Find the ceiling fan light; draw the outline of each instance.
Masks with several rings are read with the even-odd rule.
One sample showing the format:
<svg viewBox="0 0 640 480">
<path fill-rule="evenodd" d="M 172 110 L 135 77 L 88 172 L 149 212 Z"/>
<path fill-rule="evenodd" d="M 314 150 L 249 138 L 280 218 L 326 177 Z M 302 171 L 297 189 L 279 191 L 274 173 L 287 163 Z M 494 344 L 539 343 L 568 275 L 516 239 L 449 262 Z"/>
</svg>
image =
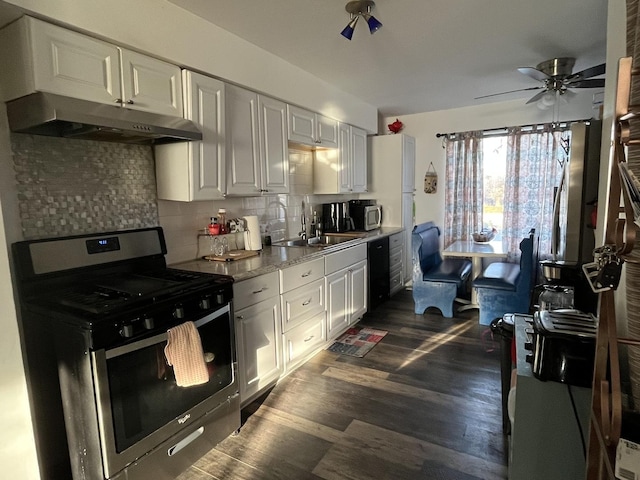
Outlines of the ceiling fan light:
<svg viewBox="0 0 640 480">
<path fill-rule="evenodd" d="M 556 103 L 556 96 L 555 92 L 553 92 L 549 91 L 544 94 L 540 100 L 540 102 L 546 106 L 546 107 L 550 107 Z"/>
<path fill-rule="evenodd" d="M 378 31 L 383 25 L 380 21 L 379 21 L 373 16 L 369 14 L 364 14 L 364 16 L 368 24 L 371 35 L 372 34 Z"/>
<path fill-rule="evenodd" d="M 347 39 L 352 40 L 353 33 L 359 17 L 357 14 L 341 32 L 341 35 Z"/>
<path fill-rule="evenodd" d="M 544 110 L 548 110 L 550 107 L 551 106 L 547 105 L 541 99 L 536 102 L 536 104 L 537 108 L 544 111 Z"/>
</svg>

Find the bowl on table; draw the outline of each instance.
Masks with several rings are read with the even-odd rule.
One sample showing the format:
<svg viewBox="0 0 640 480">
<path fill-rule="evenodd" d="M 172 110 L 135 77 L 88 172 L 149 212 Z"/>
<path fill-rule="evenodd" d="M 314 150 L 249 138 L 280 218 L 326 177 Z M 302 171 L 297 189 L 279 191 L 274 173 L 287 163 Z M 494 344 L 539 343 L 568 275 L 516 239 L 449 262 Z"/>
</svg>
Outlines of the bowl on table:
<svg viewBox="0 0 640 480">
<path fill-rule="evenodd" d="M 494 239 L 498 230 L 494 229 L 488 230 L 489 229 L 484 229 L 479 232 L 473 233 L 472 235 L 474 242 L 479 243 L 487 243 Z"/>
</svg>

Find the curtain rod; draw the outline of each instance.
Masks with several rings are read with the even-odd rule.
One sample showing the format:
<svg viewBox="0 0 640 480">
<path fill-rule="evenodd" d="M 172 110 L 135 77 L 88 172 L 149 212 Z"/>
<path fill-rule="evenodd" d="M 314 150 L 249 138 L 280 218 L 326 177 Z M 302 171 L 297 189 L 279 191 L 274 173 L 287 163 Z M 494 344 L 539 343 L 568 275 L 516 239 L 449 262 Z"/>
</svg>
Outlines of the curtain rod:
<svg viewBox="0 0 640 480">
<path fill-rule="evenodd" d="M 482 130 L 483 135 L 487 134 L 488 135 L 495 134 L 508 131 L 508 129 L 513 128 L 527 129 L 528 128 L 539 128 L 543 127 L 547 125 L 556 125 L 565 126 L 570 124 L 584 122 L 588 124 L 592 119 L 583 119 L 581 120 L 570 120 L 554 123 L 555 122 L 538 124 L 526 125 L 488 129 Z M 436 133 L 436 138 L 447 137 L 453 136 L 466 132 L 454 132 L 450 133 Z"/>
</svg>

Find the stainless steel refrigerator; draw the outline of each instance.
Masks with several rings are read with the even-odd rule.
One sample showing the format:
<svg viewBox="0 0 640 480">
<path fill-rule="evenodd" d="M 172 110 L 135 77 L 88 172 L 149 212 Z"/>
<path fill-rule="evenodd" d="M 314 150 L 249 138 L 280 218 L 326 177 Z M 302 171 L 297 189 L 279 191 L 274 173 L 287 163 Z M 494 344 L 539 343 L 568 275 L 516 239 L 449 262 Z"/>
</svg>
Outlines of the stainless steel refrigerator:
<svg viewBox="0 0 640 480">
<path fill-rule="evenodd" d="M 555 260 L 562 260 L 566 262 L 581 264 L 592 261 L 595 244 L 594 227 L 592 220 L 592 212 L 597 201 L 599 176 L 601 135 L 602 121 L 591 120 L 590 122 L 576 122 L 571 127 L 571 141 L 569 161 L 565 164 L 563 177 L 556 192 L 554 207 L 554 227 L 552 237 L 552 254 Z"/>
</svg>

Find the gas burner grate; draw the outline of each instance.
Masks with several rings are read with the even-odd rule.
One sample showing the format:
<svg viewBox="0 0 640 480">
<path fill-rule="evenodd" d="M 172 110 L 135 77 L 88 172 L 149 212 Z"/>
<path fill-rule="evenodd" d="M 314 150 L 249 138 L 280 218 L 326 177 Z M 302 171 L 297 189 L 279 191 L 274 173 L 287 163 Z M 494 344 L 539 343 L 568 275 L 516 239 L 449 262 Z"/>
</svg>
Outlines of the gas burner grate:
<svg viewBox="0 0 640 480">
<path fill-rule="evenodd" d="M 127 303 L 132 297 L 125 292 L 121 292 L 103 287 L 96 287 L 82 290 L 73 289 L 57 292 L 53 298 L 55 303 L 93 313 L 99 313 Z"/>
</svg>

